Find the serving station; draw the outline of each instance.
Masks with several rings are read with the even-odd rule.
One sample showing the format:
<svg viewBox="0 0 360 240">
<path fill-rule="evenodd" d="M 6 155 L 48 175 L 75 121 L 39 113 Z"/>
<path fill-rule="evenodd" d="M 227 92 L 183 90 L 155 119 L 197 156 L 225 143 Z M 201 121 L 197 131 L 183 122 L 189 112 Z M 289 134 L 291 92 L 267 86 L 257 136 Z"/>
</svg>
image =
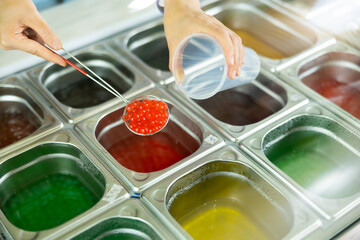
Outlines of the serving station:
<svg viewBox="0 0 360 240">
<path fill-rule="evenodd" d="M 358 239 L 360 230 L 358 223 L 360 211 L 360 54 L 357 23 L 359 19 L 354 18 L 351 29 L 345 28 L 343 33 L 334 32 L 311 20 L 332 13 L 337 5 L 325 5 L 321 8 L 312 1 L 291 0 L 213 0 L 201 2 L 204 12 L 217 18 L 241 37 L 244 45 L 256 51 L 261 61 L 261 69 L 257 78 L 250 83 L 221 92 L 205 100 L 190 99 L 180 91 L 168 67 L 169 57 L 162 17 L 152 0 L 97 1 L 93 0 L 74 0 L 45 9 L 41 13 L 63 42 L 64 46 L 128 100 L 144 95 L 157 96 L 167 103 L 170 115 L 168 125 L 159 133 L 149 136 L 138 136 L 128 130 L 122 119 L 126 104 L 69 66 L 64 68 L 27 54 L 14 51 L 0 50 L 0 239 L 172 239 Z"/>
</svg>

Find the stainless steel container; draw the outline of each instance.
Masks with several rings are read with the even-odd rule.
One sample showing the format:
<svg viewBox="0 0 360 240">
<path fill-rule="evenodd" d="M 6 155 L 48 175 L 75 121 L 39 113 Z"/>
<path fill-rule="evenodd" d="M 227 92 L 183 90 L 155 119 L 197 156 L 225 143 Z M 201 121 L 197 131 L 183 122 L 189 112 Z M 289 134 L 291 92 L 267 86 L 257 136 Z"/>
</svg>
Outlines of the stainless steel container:
<svg viewBox="0 0 360 240">
<path fill-rule="evenodd" d="M 144 192 L 143 196 L 144 201 L 155 208 L 159 217 L 165 224 L 169 224 L 173 230 L 177 232 L 182 239 L 192 239 L 189 233 L 185 231 L 181 224 L 191 230 L 191 224 L 186 224 L 186 220 L 191 216 L 195 219 L 194 215 L 198 212 L 198 219 L 202 219 L 204 230 L 213 233 L 209 225 L 216 217 L 211 214 L 211 209 L 232 209 L 235 216 L 242 215 L 244 223 L 227 228 L 233 234 L 243 231 L 246 235 L 237 235 L 243 237 L 251 236 L 257 239 L 303 239 L 313 234 L 320 225 L 319 219 L 286 190 L 270 175 L 264 171 L 249 158 L 242 154 L 236 147 L 227 146 L 180 170 L 177 175 L 166 177 Z M 219 226 L 222 220 L 226 223 L 229 219 L 219 213 Z M 200 208 L 206 208 L 202 213 Z M 234 217 L 231 221 L 236 221 Z M 245 225 L 244 229 L 240 229 Z"/>
<path fill-rule="evenodd" d="M 47 106 L 43 99 L 38 97 L 36 93 L 30 89 L 26 83 L 24 83 L 24 76 L 21 74 L 4 79 L 0 81 L 0 113 L 4 117 L 1 123 L 3 127 L 1 141 L 2 148 L 0 148 L 0 155 L 11 150 L 17 149 L 45 135 L 58 130 L 62 127 L 62 123 L 58 119 Z M 10 134 L 11 136 L 6 137 L 5 134 Z M 19 134 L 14 134 L 16 130 Z M 12 142 L 14 143 L 8 145 L 8 143 Z"/>
<path fill-rule="evenodd" d="M 174 239 L 174 235 L 151 214 L 150 210 L 141 204 L 141 202 L 135 199 L 124 199 L 119 203 L 102 212 L 102 214 L 90 219 L 80 227 L 75 229 L 66 234 L 59 235 L 60 238 L 65 239 L 81 240 L 84 239 L 100 239 L 106 237 L 130 238 L 130 237 L 138 239 Z"/>
<path fill-rule="evenodd" d="M 117 52 L 124 52 L 132 62 L 136 65 L 155 82 L 164 85 L 174 81 L 173 76 L 169 69 L 169 57 L 168 48 L 165 36 L 164 27 L 162 21 L 158 20 L 145 25 L 123 34 L 116 38 L 114 38 L 114 49 L 117 49 Z"/>
<path fill-rule="evenodd" d="M 29 71 L 28 74 L 30 82 L 53 103 L 66 121 L 70 123 L 75 123 L 113 105 L 121 103 L 122 100 L 117 98 L 76 70 L 72 68 L 63 68 L 60 66 L 52 64 L 48 64 Z M 111 85 L 120 93 L 126 97 L 129 98 L 149 88 L 153 85 L 141 72 L 136 71 L 135 67 L 125 61 L 121 56 L 114 54 L 114 50 L 107 46 L 106 42 L 94 45 L 80 50 L 73 53 L 77 58 L 90 68 Z"/>
<path fill-rule="evenodd" d="M 260 73 L 256 80 L 248 84 L 244 85 L 218 93 L 214 96 L 208 99 L 202 100 L 194 100 L 190 99 L 181 92 L 175 83 L 168 86 L 168 91 L 176 97 L 190 108 L 209 124 L 222 134 L 232 141 L 239 141 L 247 137 L 272 122 L 276 121 L 281 117 L 287 115 L 296 109 L 307 103 L 308 99 L 288 85 L 281 81 L 271 73 L 263 69 Z"/>
<path fill-rule="evenodd" d="M 100 163 L 79 140 L 69 130 L 62 130 L 39 139 L 35 142 L 7 155 L 1 157 L 0 168 L 1 209 L 0 216 L 2 232 L 8 239 L 53 239 L 57 238 L 58 234 L 68 229 L 77 227 L 87 218 L 100 214 L 108 207 L 129 196 L 129 194 L 124 188 Z M 84 211 L 73 218 L 57 226 L 39 231 L 30 231 L 24 230 L 15 225 L 7 218 L 11 211 L 6 208 L 6 202 L 15 192 L 19 192 L 25 189 L 34 189 L 30 186 L 40 180 L 45 179 L 55 175 L 70 175 L 79 180 L 83 185 L 83 187 L 95 194 L 97 200 L 90 210 Z M 25 209 L 16 209 L 20 215 L 25 213 Z M 39 192 L 29 192 L 30 195 L 39 195 Z M 50 199 L 48 207 L 50 207 L 52 202 L 57 199 Z M 58 209 L 53 209 L 55 213 L 59 213 Z M 59 184 L 64 183 L 59 179 Z M 47 207 L 44 211 L 49 211 Z"/>
<path fill-rule="evenodd" d="M 297 62 L 287 67 L 283 68 L 280 65 L 280 69 L 277 73 L 278 76 L 289 84 L 290 84 L 307 96 L 338 114 L 347 121 L 351 121 L 355 125 L 359 126 L 359 119 L 352 115 L 357 112 L 356 105 L 354 105 L 354 109 L 349 108 L 347 109 L 350 113 L 340 107 L 345 106 L 349 99 L 337 99 L 333 98 L 331 93 L 326 93 L 321 89 L 317 87 L 328 82 L 337 82 L 347 84 L 344 88 L 355 91 L 359 91 L 356 84 L 359 82 L 360 70 L 360 52 L 344 43 L 338 41 L 334 41 L 333 44 L 318 51 L 312 52 L 311 56 L 306 59 Z M 308 86 L 312 80 L 317 81 L 314 90 Z M 331 90 L 332 86 L 324 86 L 330 90 Z M 308 85 L 305 84 L 304 81 L 309 81 Z M 341 96 L 341 91 L 338 95 Z"/>
<path fill-rule="evenodd" d="M 314 101 L 272 124 L 265 127 L 249 138 L 241 142 L 239 146 L 260 165 L 274 176 L 300 200 L 308 204 L 321 219 L 324 234 L 335 234 L 357 219 L 360 212 L 358 184 L 358 174 L 360 161 L 359 142 L 360 138 L 359 129 L 354 127 L 349 123 L 315 102 Z"/>
<path fill-rule="evenodd" d="M 185 165 L 197 160 L 224 145 L 224 140 L 207 126 L 204 122 L 163 91 L 159 89 L 152 89 L 143 93 L 143 95 L 155 95 L 165 101 L 168 105 L 170 112 L 170 119 L 168 125 L 159 133 L 149 137 L 137 137 L 131 133 L 125 126 L 122 120 L 122 114 L 124 109 L 124 105 L 116 106 L 91 118 L 83 121 L 76 125 L 76 130 L 84 136 L 94 146 L 93 149 L 100 158 L 105 159 L 103 162 L 119 179 L 126 179 L 134 194 L 139 194 L 159 179 L 175 173 Z M 108 149 L 115 145 L 121 147 L 123 153 L 129 152 L 134 155 L 118 156 L 130 161 L 124 161 L 119 164 Z M 168 150 L 176 147 L 181 144 L 183 149 L 178 151 L 178 154 L 185 152 L 183 159 L 174 157 L 173 152 Z M 147 159 L 143 157 L 148 150 L 155 154 L 156 151 L 160 151 L 158 157 L 154 159 Z M 135 157 L 141 158 L 144 162 L 137 162 L 134 167 L 130 160 Z M 170 162 L 164 159 L 167 153 L 177 160 Z M 158 167 L 157 171 L 150 171 L 146 167 L 153 166 Z M 134 140 L 140 142 L 140 145 L 135 145 Z M 165 165 L 158 161 L 162 160 L 165 161 Z M 133 145 L 139 148 L 133 149 Z M 137 171 L 141 166 L 141 171 Z"/>
<path fill-rule="evenodd" d="M 310 24 L 304 23 L 303 19 L 294 16 L 270 1 L 263 0 L 253 1 L 245 1 L 234 0 L 230 1 L 216 1 L 204 7 L 207 13 L 214 16 L 235 32 L 242 37 L 243 44 L 248 47 L 252 48 L 260 55 L 261 59 L 262 67 L 272 70 L 280 64 L 292 62 L 298 58 L 303 56 L 303 52 L 310 49 L 315 49 L 327 43 L 332 37 L 320 31 Z"/>
</svg>

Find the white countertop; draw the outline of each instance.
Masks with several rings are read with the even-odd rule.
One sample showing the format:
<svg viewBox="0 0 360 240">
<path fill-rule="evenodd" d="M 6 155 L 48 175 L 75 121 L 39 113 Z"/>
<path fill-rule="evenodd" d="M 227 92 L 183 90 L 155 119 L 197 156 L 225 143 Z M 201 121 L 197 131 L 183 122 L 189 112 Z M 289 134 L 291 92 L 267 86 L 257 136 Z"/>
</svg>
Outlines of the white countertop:
<svg viewBox="0 0 360 240">
<path fill-rule="evenodd" d="M 154 18 L 162 17 L 160 13 L 157 9 L 155 4 L 156 0 L 78 0 L 59 5 L 41 12 L 41 14 L 47 22 L 63 42 L 64 48 L 70 51 L 95 42 L 140 24 Z M 46 61 L 38 57 L 17 50 L 5 51 L 0 48 L 0 79 L 18 72 L 22 70 Z"/>
</svg>

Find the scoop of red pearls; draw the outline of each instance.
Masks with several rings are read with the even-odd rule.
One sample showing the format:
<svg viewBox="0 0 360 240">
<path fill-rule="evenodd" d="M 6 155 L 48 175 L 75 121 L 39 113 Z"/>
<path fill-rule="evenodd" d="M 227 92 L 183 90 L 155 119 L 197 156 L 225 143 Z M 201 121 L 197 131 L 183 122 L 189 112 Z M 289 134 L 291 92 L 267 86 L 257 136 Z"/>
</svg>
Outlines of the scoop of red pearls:
<svg viewBox="0 0 360 240">
<path fill-rule="evenodd" d="M 123 120 L 131 130 L 135 133 L 142 135 L 154 134 L 163 128 L 167 123 L 169 115 L 168 110 L 167 104 L 160 100 L 148 99 L 136 99 L 127 105 L 123 116 Z"/>
</svg>

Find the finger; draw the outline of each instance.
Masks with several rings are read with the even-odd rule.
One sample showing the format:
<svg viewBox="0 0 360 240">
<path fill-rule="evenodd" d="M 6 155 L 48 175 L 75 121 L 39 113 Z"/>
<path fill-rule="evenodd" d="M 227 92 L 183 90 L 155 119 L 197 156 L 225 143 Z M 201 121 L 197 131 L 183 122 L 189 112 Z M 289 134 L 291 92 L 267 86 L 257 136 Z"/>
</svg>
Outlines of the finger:
<svg viewBox="0 0 360 240">
<path fill-rule="evenodd" d="M 173 71 L 172 66 L 172 61 L 173 63 L 172 57 L 173 59 L 173 54 L 171 50 L 169 48 L 169 66 L 168 66 L 170 71 L 172 72 Z"/>
<path fill-rule="evenodd" d="M 240 75 L 242 68 L 243 64 L 244 66 L 245 58 L 245 53 L 243 45 L 241 45 L 240 48 L 240 57 L 241 55 L 240 59 L 240 63 L 239 72 L 238 74 Z"/>
<path fill-rule="evenodd" d="M 234 47 L 231 39 L 230 36 L 227 31 L 223 31 L 223 34 L 219 34 L 218 32 L 214 34 L 215 39 L 220 43 L 223 48 L 225 54 L 225 58 L 228 66 L 228 76 L 230 79 L 234 79 L 235 76 L 237 71 L 236 70 L 234 67 L 235 61 L 234 51 Z"/>
<path fill-rule="evenodd" d="M 181 85 L 184 81 L 185 77 L 185 73 L 183 69 L 182 49 L 177 49 L 178 52 L 177 57 L 173 62 L 173 58 L 171 53 L 169 66 L 175 77 L 176 82 Z M 174 65 L 172 68 L 173 63 Z"/>
<path fill-rule="evenodd" d="M 240 70 L 241 65 L 240 52 L 240 43 L 238 37 L 231 33 L 230 35 L 233 43 L 234 49 L 234 55 L 235 59 L 234 68 L 236 71 L 236 76 L 239 76 L 241 69 Z"/>
<path fill-rule="evenodd" d="M 184 44 L 169 41 L 169 39 L 167 39 L 167 43 L 169 54 L 169 69 L 172 73 L 174 69 L 172 69 L 179 66 L 180 63 L 182 66 L 182 55 L 183 54 L 178 54 L 183 52 L 183 50 Z M 177 59 L 181 55 L 181 60 L 173 59 L 175 54 L 177 54 Z M 174 66 L 172 65 L 175 64 Z"/>
<path fill-rule="evenodd" d="M 26 24 L 32 29 L 36 32 L 36 40 L 40 42 L 41 43 L 43 42 L 50 46 L 51 48 L 55 50 L 59 50 L 62 48 L 62 44 L 60 40 L 55 33 L 44 20 L 41 16 L 40 14 L 36 14 L 37 17 L 33 17 L 30 19 L 25 20 L 25 24 Z"/>
<path fill-rule="evenodd" d="M 242 66 L 245 62 L 245 52 L 244 47 L 242 43 L 243 42 L 239 42 L 241 43 L 240 50 L 241 60 L 241 64 Z M 241 41 L 241 38 L 240 39 Z"/>
<path fill-rule="evenodd" d="M 185 73 L 182 67 L 178 67 L 180 68 L 176 68 L 174 73 L 176 80 L 176 81 L 180 86 L 184 81 L 185 77 Z"/>
<path fill-rule="evenodd" d="M 64 59 L 56 54 L 50 51 L 50 50 L 43 46 L 39 43 L 35 41 L 30 39 L 25 38 L 20 40 L 13 43 L 13 48 L 16 49 L 24 51 L 37 56 L 45 59 L 46 60 L 62 66 L 66 66 L 66 63 Z"/>
</svg>

